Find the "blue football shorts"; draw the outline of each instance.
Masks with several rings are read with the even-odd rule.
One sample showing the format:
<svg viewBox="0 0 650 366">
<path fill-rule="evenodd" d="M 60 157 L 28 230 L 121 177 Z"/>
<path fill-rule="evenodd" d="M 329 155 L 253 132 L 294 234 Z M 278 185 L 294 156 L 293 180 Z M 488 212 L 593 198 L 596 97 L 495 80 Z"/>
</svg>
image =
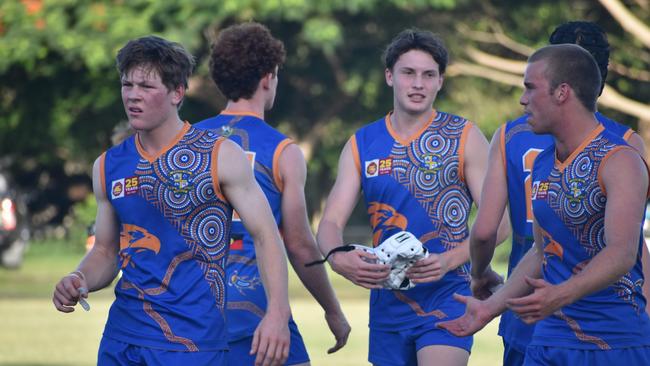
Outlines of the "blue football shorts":
<svg viewBox="0 0 650 366">
<path fill-rule="evenodd" d="M 175 351 L 151 348 L 121 342 L 107 337 L 103 337 L 99 346 L 97 366 L 122 366 L 126 365 L 133 366 L 140 365 L 144 366 L 149 365 L 184 366 L 188 365 L 197 366 L 222 366 L 226 365 L 226 350 L 190 352 L 186 351 Z"/>
<path fill-rule="evenodd" d="M 610 365 L 650 365 L 650 346 L 619 348 L 608 350 L 593 350 L 564 348 L 553 346 L 527 346 L 524 364 L 526 366 L 562 366 L 566 365 L 577 366 Z"/>
<path fill-rule="evenodd" d="M 470 352 L 473 341 L 473 337 L 457 337 L 443 329 L 435 328 L 436 321 L 432 321 L 416 328 L 399 331 L 390 331 L 371 329 L 369 337 L 369 352 L 368 361 L 376 366 L 382 366 L 417 365 L 417 352 L 424 347 L 435 345 L 450 346 L 460 348 Z"/>
<path fill-rule="evenodd" d="M 227 361 L 227 365 L 236 366 L 243 366 L 254 365 L 256 355 L 249 355 L 252 343 L 253 336 L 249 336 L 235 341 L 229 342 L 229 350 L 226 357 Z M 305 345 L 297 326 L 293 320 L 289 320 L 290 344 L 289 356 L 285 365 L 295 365 L 308 362 L 310 361 Z"/>
<path fill-rule="evenodd" d="M 524 363 L 525 355 L 525 351 L 523 352 L 504 340 L 503 339 L 504 349 L 503 362 L 503 366 L 522 366 Z"/>
</svg>

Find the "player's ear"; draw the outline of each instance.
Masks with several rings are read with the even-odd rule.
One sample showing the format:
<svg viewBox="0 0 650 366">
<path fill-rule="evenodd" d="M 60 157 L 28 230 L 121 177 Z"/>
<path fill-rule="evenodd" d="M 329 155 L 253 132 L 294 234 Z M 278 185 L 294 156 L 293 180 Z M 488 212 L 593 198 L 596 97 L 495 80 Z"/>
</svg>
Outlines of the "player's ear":
<svg viewBox="0 0 650 366">
<path fill-rule="evenodd" d="M 559 104 L 564 103 L 569 97 L 572 93 L 572 90 L 570 86 L 566 83 L 561 83 L 554 91 L 553 93 L 556 100 Z"/>
<path fill-rule="evenodd" d="M 260 85 L 259 86 L 263 88 L 265 90 L 269 89 L 271 86 L 271 82 L 275 75 L 273 72 L 272 72 L 264 75 L 260 81 Z"/>
<path fill-rule="evenodd" d="M 179 85 L 171 92 L 173 93 L 172 100 L 175 106 L 181 103 L 185 95 L 186 90 L 185 86 L 181 85 Z"/>
<path fill-rule="evenodd" d="M 393 86 L 393 72 L 390 68 L 386 68 L 385 71 L 385 76 L 387 85 L 391 87 Z"/>
</svg>

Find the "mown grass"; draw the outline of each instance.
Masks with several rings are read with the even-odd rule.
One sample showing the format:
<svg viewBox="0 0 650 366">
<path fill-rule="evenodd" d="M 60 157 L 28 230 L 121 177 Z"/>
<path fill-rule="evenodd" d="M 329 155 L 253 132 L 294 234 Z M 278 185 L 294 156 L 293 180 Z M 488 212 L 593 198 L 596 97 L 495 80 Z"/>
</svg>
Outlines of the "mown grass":
<svg viewBox="0 0 650 366">
<path fill-rule="evenodd" d="M 21 366 L 93 365 L 96 361 L 96 352 L 113 294 L 111 288 L 91 294 L 89 301 L 92 307 L 91 312 L 85 312 L 80 309 L 71 314 L 58 313 L 50 302 L 53 287 L 60 277 L 74 268 L 83 254 L 82 249 L 55 243 L 39 243 L 31 246 L 23 267 L 14 271 L 0 269 L 0 365 Z M 314 366 L 327 365 L 348 366 L 367 365 L 368 310 L 367 297 L 369 292 L 355 286 L 336 274 L 329 273 L 340 299 L 345 313 L 353 329 L 347 346 L 334 355 L 327 355 L 326 350 L 334 344 L 334 340 L 328 329 L 319 306 L 309 295 L 294 275 L 290 276 L 290 291 L 292 310 L 307 345 Z M 500 364 L 502 355 L 501 339 L 496 335 L 497 324 L 495 320 L 476 336 L 470 362 L 471 366 L 483 366 Z"/>
</svg>

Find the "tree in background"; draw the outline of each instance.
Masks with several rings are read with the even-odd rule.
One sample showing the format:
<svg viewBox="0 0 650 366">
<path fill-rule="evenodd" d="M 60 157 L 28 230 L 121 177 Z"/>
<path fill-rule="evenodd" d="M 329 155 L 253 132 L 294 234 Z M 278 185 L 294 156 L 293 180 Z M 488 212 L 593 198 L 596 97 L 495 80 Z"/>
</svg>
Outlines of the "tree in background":
<svg viewBox="0 0 650 366">
<path fill-rule="evenodd" d="M 0 3 L 0 155 L 6 158 L 16 178 L 31 197 L 32 219 L 36 227 L 68 227 L 72 221 L 70 208 L 89 194 L 89 175 L 93 159 L 110 144 L 111 131 L 124 117 L 118 89 L 120 84 L 113 69 L 116 50 L 130 38 L 153 33 L 182 43 L 198 57 L 199 67 L 190 83 L 189 95 L 180 116 L 192 122 L 215 114 L 226 104 L 208 77 L 207 57 L 210 43 L 221 29 L 230 24 L 253 19 L 266 24 L 287 45 L 287 62 L 280 72 L 279 98 L 268 120 L 301 144 L 309 163 L 308 201 L 316 220 L 325 194 L 332 184 L 340 148 L 356 128 L 387 111 L 392 103 L 390 89 L 386 86 L 380 60 L 381 48 L 394 33 L 411 26 L 429 29 L 442 35 L 451 51 L 451 63 L 439 105 L 441 109 L 461 111 L 490 135 L 499 124 L 522 113 L 518 103 L 523 66 L 530 50 L 545 43 L 554 26 L 568 20 L 583 19 L 598 22 L 608 32 L 613 49 L 608 89 L 601 99 L 601 107 L 614 108 L 606 113 L 636 127 L 638 120 L 650 121 L 644 101 L 650 100 L 647 70 L 650 65 L 647 24 L 650 19 L 648 0 L 628 1 L 624 6 L 617 0 L 550 1 L 394 0 L 335 0 L 325 1 L 297 0 L 272 1 L 256 0 L 196 0 L 188 2 L 57 0 L 11 0 Z"/>
</svg>

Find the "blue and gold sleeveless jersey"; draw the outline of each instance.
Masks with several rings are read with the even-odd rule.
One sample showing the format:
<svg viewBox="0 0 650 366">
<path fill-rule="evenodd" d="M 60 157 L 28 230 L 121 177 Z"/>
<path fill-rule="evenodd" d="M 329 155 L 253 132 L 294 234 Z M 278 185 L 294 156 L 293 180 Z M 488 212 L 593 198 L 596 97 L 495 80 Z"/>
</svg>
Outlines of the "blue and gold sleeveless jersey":
<svg viewBox="0 0 650 366">
<path fill-rule="evenodd" d="M 246 113 L 240 114 L 223 113 L 198 123 L 194 126 L 201 129 L 209 129 L 237 143 L 244 149 L 254 171 L 255 177 L 268 201 L 277 225 L 281 226 L 281 210 L 282 184 L 277 166 L 280 153 L 292 141 L 254 114 Z M 267 303 L 265 293 L 256 262 L 255 247 L 252 239 L 235 213 L 232 230 L 232 238 L 227 268 L 228 310 L 228 329 L 231 342 L 251 335 L 264 315 Z"/>
<path fill-rule="evenodd" d="M 531 173 L 535 158 L 545 149 L 553 144 L 553 136 L 535 134 L 527 122 L 527 116 L 525 115 L 513 121 L 507 122 L 501 129 L 501 155 L 504 159 L 508 190 L 509 210 L 513 233 L 511 250 L 509 258 L 508 276 L 533 244 L 531 192 L 532 188 Z M 501 317 L 499 331 L 504 340 L 522 352 L 530 342 L 535 325 L 529 325 L 523 322 L 510 311 L 506 311 Z M 628 127 L 611 120 L 597 112 L 595 117 L 607 130 L 626 139 L 632 135 L 633 131 Z"/>
<path fill-rule="evenodd" d="M 463 153 L 467 136 L 471 123 L 463 118 L 442 112 L 433 111 L 431 119 L 418 134 L 407 141 L 400 138 L 392 129 L 389 115 L 358 130 L 351 140 L 353 154 L 361 179 L 361 185 L 373 233 L 373 246 L 377 245 L 396 232 L 404 230 L 414 233 L 431 253 L 441 253 L 454 248 L 469 237 L 467 222 L 473 200 L 463 177 Z M 370 301 L 370 326 L 377 329 L 394 330 L 413 328 L 428 322 L 459 317 L 463 312 L 465 307 L 452 299 L 452 293 L 469 294 L 467 264 L 447 273 L 440 281 L 418 285 L 412 289 L 404 291 L 372 290 Z"/>
<path fill-rule="evenodd" d="M 222 195 L 219 188 L 217 156 L 221 138 L 212 132 L 197 130 L 186 123 L 173 143 L 158 156 L 150 156 L 140 146 L 136 136 L 132 136 L 119 145 L 108 150 L 100 161 L 103 181 L 107 196 L 116 213 L 121 229 L 118 263 L 123 275 L 115 287 L 116 299 L 110 310 L 104 336 L 126 343 L 169 350 L 188 351 L 222 350 L 227 348 L 227 334 L 224 314 L 226 301 L 225 266 L 228 253 L 232 208 Z"/>
<path fill-rule="evenodd" d="M 601 182 L 600 172 L 610 156 L 619 149 L 632 149 L 624 140 L 599 125 L 564 163 L 556 160 L 554 145 L 544 150 L 535 161 L 532 174 L 533 187 L 532 191 L 533 213 L 543 235 L 543 258 L 542 272 L 545 280 L 554 285 L 564 282 L 584 268 L 594 256 L 598 255 L 607 245 L 605 241 L 605 210 L 607 196 Z M 560 346 L 568 348 L 604 350 L 618 348 L 650 345 L 650 320 L 645 310 L 646 300 L 642 293 L 643 277 L 641 265 L 641 249 L 644 243 L 639 226 L 638 253 L 636 263 L 625 275 L 606 288 L 582 298 L 572 304 L 565 306 L 537 324 L 531 345 Z"/>
</svg>

